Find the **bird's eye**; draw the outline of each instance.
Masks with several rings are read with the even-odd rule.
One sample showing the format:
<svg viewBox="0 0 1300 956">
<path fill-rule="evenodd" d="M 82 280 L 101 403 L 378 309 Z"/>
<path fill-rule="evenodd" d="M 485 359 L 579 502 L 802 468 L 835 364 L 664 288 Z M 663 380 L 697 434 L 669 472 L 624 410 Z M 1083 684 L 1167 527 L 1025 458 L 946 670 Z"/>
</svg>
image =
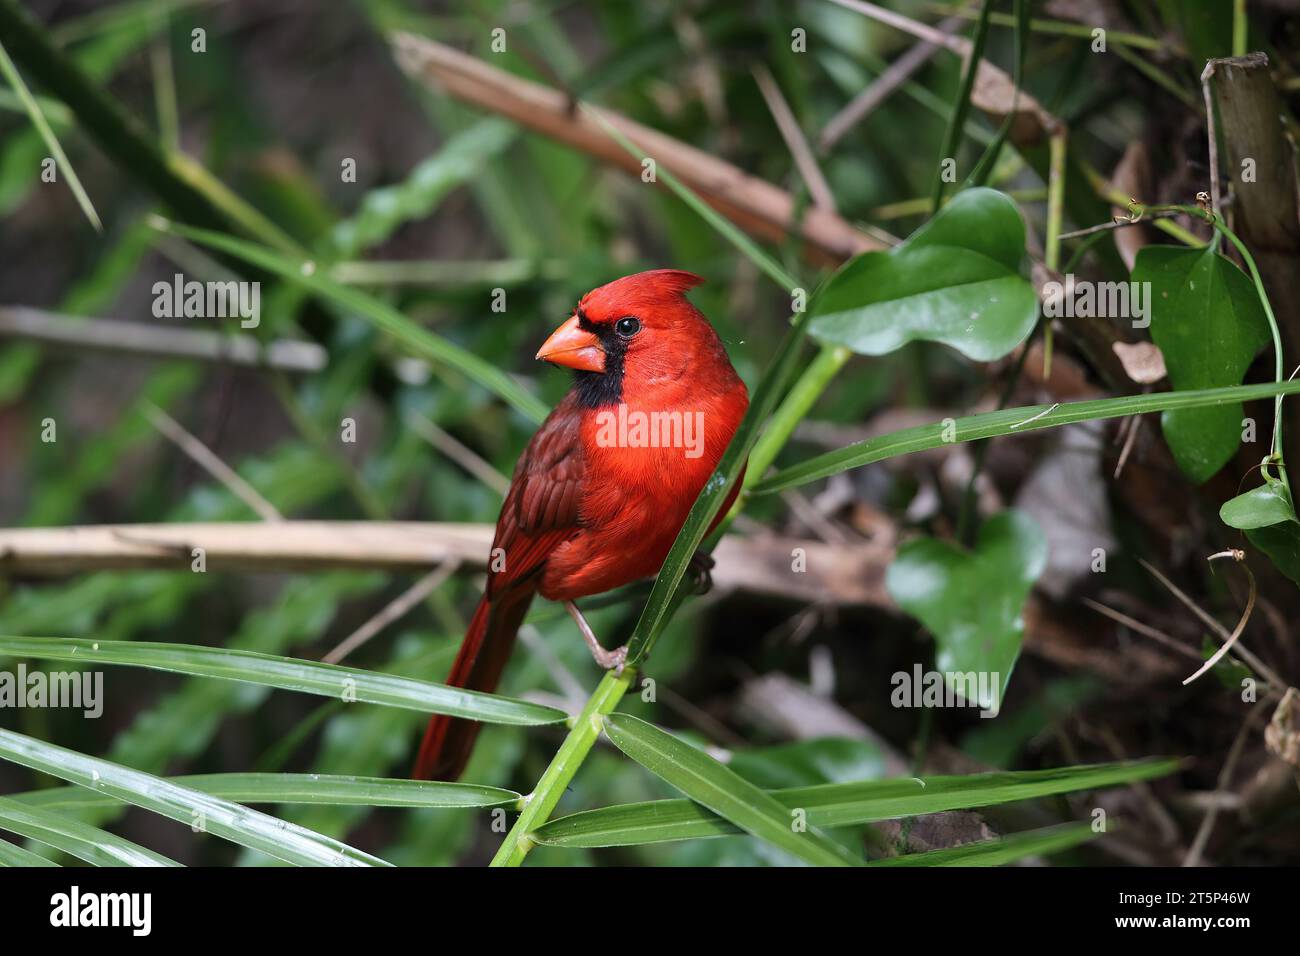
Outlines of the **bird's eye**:
<svg viewBox="0 0 1300 956">
<path fill-rule="evenodd" d="M 617 321 L 615 327 L 617 334 L 624 338 L 630 338 L 639 332 L 641 328 L 641 323 L 636 317 L 630 316 L 626 316 Z"/>
</svg>

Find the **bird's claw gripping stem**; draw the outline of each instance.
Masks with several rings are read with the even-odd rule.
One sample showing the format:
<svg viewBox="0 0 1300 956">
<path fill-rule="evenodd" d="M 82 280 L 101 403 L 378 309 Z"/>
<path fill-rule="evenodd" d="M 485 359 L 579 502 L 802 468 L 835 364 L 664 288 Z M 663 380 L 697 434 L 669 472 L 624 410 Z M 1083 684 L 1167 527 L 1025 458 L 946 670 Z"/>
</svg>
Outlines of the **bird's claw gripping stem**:
<svg viewBox="0 0 1300 956">
<path fill-rule="evenodd" d="M 710 592 L 713 584 L 711 575 L 711 571 L 716 563 L 714 558 L 708 553 L 701 551 L 696 551 L 692 556 L 688 564 L 687 572 L 692 578 L 694 594 L 703 595 Z"/>
<path fill-rule="evenodd" d="M 577 625 L 596 663 L 605 670 L 613 669 L 617 675 L 621 675 L 625 666 L 628 650 L 626 644 L 612 650 L 606 650 L 600 643 L 579 609 L 573 601 L 565 601 L 564 606 Z"/>
</svg>

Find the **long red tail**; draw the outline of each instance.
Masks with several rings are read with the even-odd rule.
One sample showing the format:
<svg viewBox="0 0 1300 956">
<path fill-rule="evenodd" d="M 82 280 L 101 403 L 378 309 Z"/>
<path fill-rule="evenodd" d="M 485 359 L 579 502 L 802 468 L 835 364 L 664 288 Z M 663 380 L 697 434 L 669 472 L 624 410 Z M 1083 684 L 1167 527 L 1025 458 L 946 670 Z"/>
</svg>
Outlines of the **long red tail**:
<svg viewBox="0 0 1300 956">
<path fill-rule="evenodd" d="M 501 590 L 490 602 L 486 595 L 480 601 L 446 682 L 448 685 L 491 693 L 496 688 L 534 594 L 534 589 L 525 583 Z M 412 775 L 416 779 L 456 780 L 465 768 L 481 725 L 478 721 L 435 714 L 428 724 Z"/>
</svg>

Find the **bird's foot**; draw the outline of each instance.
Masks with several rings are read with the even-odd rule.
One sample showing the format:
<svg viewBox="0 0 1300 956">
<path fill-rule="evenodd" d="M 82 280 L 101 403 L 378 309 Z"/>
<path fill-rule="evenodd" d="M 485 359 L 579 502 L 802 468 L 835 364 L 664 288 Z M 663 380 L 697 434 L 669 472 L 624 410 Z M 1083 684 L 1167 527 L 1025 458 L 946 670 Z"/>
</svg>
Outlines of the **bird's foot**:
<svg viewBox="0 0 1300 956">
<path fill-rule="evenodd" d="M 706 552 L 698 551 L 693 554 L 688 564 L 687 572 L 692 579 L 694 593 L 701 595 L 707 594 L 712 588 L 711 571 L 716 563 L 712 556 Z"/>
<path fill-rule="evenodd" d="M 608 670 L 613 669 L 616 675 L 621 675 L 625 667 L 628 650 L 628 646 L 625 644 L 609 652 L 599 645 L 592 648 L 592 656 L 601 668 Z"/>
<path fill-rule="evenodd" d="M 623 645 L 611 651 L 602 646 L 577 606 L 571 601 L 565 601 L 564 606 L 577 625 L 594 659 L 600 667 L 607 670 L 614 669 L 615 673 L 621 675 L 625 667 L 627 655 L 627 644 Z"/>
</svg>

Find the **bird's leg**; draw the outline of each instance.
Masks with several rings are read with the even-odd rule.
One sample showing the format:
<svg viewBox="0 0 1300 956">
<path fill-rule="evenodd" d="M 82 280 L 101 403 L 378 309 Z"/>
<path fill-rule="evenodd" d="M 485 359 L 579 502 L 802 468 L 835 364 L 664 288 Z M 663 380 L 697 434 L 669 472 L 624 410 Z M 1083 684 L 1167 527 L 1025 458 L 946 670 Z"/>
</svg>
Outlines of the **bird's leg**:
<svg viewBox="0 0 1300 956">
<path fill-rule="evenodd" d="M 613 668 L 618 675 L 622 673 L 627 655 L 627 645 L 621 646 L 612 651 L 605 650 L 598 640 L 576 604 L 571 601 L 565 601 L 564 606 L 577 625 L 594 659 L 599 666 L 607 670 Z"/>
<path fill-rule="evenodd" d="M 688 564 L 687 572 L 691 575 L 694 593 L 701 595 L 707 594 L 712 588 L 711 571 L 716 563 L 710 554 L 702 551 L 696 551 L 692 556 Z"/>
</svg>

